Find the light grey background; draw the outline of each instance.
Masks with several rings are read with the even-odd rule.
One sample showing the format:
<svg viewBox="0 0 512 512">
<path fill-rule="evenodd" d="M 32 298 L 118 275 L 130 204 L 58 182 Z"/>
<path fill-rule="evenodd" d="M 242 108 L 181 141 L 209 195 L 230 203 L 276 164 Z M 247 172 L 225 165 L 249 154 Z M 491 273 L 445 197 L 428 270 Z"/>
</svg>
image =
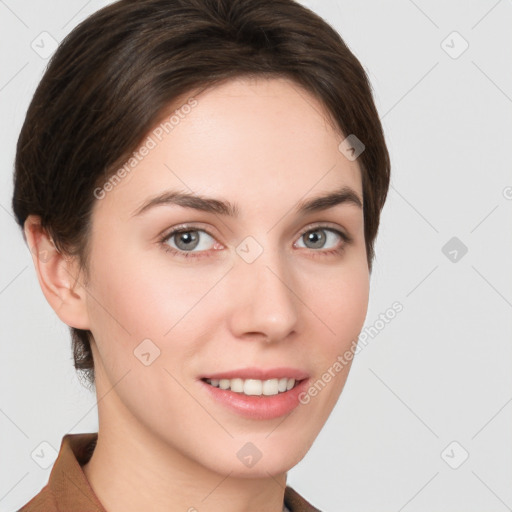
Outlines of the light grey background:
<svg viewBox="0 0 512 512">
<path fill-rule="evenodd" d="M 512 387 L 511 383 L 512 297 L 512 4 L 511 0 L 453 1 L 303 0 L 337 29 L 369 73 L 392 159 L 392 181 L 376 247 L 377 256 L 371 282 L 371 299 L 365 326 L 378 331 L 356 357 L 340 401 L 306 458 L 289 473 L 288 483 L 323 511 L 476 511 L 497 512 L 512 510 Z M 47 31 L 58 42 L 81 20 L 109 2 L 77 0 L 0 0 L 0 179 L 1 250 L 0 255 L 1 396 L 0 405 L 0 511 L 14 511 L 45 486 L 52 466 L 42 469 L 30 456 L 45 441 L 58 451 L 63 434 L 98 431 L 95 396 L 80 385 L 73 368 L 68 330 L 43 298 L 30 255 L 11 214 L 12 168 L 16 141 L 29 102 L 47 62 L 30 45 L 52 49 Z M 375 321 L 397 300 L 405 309 L 383 328 Z M 441 250 L 453 236 L 457 245 Z M 462 257 L 461 242 L 469 249 Z"/>
</svg>

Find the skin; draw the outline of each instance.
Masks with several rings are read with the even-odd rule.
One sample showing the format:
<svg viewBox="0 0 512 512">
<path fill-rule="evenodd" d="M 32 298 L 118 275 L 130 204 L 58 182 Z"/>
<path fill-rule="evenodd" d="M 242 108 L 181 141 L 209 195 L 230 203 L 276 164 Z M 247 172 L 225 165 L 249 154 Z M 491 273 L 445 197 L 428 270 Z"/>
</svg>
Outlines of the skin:
<svg viewBox="0 0 512 512">
<path fill-rule="evenodd" d="M 298 216 L 291 211 L 298 202 L 348 185 L 362 198 L 361 172 L 357 161 L 349 161 L 337 148 L 345 137 L 329 124 L 324 106 L 296 84 L 285 79 L 234 79 L 196 95 L 198 104 L 116 187 L 96 202 L 92 216 L 90 281 L 85 285 L 75 259 L 57 253 L 32 216 L 27 219 L 25 230 L 29 247 L 50 251 L 45 260 L 33 258 L 44 296 L 65 324 L 92 331 L 99 418 L 99 441 L 90 462 L 82 467 L 93 489 L 109 512 L 145 510 L 149 502 L 153 511 L 245 512 L 282 510 L 287 472 L 305 456 L 340 396 L 351 365 L 347 365 L 306 405 L 299 405 L 289 416 L 268 420 L 246 419 L 210 398 L 197 378 L 201 375 L 250 366 L 264 367 L 289 366 L 307 370 L 313 383 L 346 351 L 362 329 L 368 306 L 369 278 L 364 237 L 363 210 L 348 202 L 321 212 Z M 137 217 L 132 214 L 147 198 L 170 188 L 228 200 L 239 205 L 240 217 L 236 219 L 173 205 L 158 206 Z M 191 251 L 204 256 L 185 258 L 164 251 L 166 245 L 177 250 L 178 236 L 159 244 L 158 236 L 185 222 L 200 230 L 200 245 Z M 349 234 L 353 240 L 349 244 L 327 229 L 320 231 L 328 237 L 323 247 L 314 248 L 301 231 L 320 223 Z M 251 265 L 238 255 L 236 247 L 250 234 L 264 250 Z M 147 367 L 134 354 L 134 349 L 148 337 L 160 349 L 160 356 Z M 249 440 L 264 454 L 252 468 L 244 466 L 235 454 Z M 343 247 L 339 254 L 326 254 L 326 250 Z"/>
</svg>

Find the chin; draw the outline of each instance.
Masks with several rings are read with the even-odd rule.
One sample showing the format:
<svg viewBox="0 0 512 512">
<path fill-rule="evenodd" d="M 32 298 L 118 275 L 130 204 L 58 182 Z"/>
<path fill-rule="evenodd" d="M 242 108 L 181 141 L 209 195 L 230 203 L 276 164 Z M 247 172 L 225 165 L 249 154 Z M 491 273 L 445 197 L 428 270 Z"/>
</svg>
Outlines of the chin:
<svg viewBox="0 0 512 512">
<path fill-rule="evenodd" d="M 289 444 L 271 441 L 272 433 L 266 440 L 264 436 L 259 440 L 253 437 L 253 442 L 250 441 L 251 436 L 247 436 L 247 441 L 235 440 L 236 448 L 226 447 L 226 450 L 212 461 L 212 469 L 221 474 L 228 474 L 232 477 L 241 478 L 266 478 L 286 473 L 303 459 L 312 445 L 307 438 L 300 444 L 301 438 L 296 436 L 292 438 L 294 442 Z M 232 453 L 232 456 L 225 457 L 226 453 Z"/>
</svg>

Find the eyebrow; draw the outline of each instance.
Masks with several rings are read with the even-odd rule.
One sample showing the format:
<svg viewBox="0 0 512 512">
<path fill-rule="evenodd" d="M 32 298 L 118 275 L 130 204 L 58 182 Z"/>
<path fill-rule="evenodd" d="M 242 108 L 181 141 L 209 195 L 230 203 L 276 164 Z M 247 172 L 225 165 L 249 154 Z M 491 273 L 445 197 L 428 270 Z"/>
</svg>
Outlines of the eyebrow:
<svg viewBox="0 0 512 512">
<path fill-rule="evenodd" d="M 187 192 L 169 190 L 152 197 L 145 201 L 143 205 L 134 211 L 133 216 L 137 216 L 155 207 L 165 205 L 176 205 L 201 211 L 236 218 L 239 216 L 240 210 L 238 204 L 230 202 L 224 199 L 207 197 Z M 298 202 L 294 210 L 296 214 L 302 214 L 323 211 L 338 205 L 349 204 L 357 207 L 363 210 L 363 204 L 357 193 L 351 188 L 347 186 L 343 186 L 339 190 L 304 200 Z"/>
</svg>

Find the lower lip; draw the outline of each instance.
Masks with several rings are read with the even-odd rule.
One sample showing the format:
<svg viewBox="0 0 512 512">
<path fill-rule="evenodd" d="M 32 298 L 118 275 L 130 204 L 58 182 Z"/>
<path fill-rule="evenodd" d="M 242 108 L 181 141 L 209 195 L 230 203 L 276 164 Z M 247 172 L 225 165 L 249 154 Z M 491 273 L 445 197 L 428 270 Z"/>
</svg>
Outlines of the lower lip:
<svg viewBox="0 0 512 512">
<path fill-rule="evenodd" d="M 277 418 L 290 413 L 299 405 L 299 396 L 306 388 L 309 379 L 304 379 L 298 383 L 295 387 L 288 391 L 272 395 L 251 396 L 229 390 L 224 390 L 213 386 L 201 380 L 199 381 L 210 395 L 214 399 L 240 415 L 252 419 L 270 419 Z"/>
</svg>

